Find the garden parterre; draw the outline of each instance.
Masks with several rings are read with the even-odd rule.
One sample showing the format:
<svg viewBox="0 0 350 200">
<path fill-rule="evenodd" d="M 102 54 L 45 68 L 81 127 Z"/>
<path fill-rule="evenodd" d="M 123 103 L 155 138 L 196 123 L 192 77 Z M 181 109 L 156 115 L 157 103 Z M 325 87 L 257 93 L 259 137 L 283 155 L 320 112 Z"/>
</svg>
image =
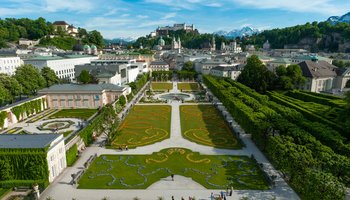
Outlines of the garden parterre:
<svg viewBox="0 0 350 200">
<path fill-rule="evenodd" d="M 237 149 L 241 148 L 241 144 L 238 139 L 237 139 L 228 125 L 215 107 L 211 105 L 180 105 L 181 129 L 182 135 L 187 139 L 194 142 L 204 145 L 211 146 L 218 148 L 233 149 Z"/>
<path fill-rule="evenodd" d="M 264 190 L 269 189 L 267 182 L 264 177 L 255 160 L 245 156 L 213 155 L 201 155 L 197 152 L 182 148 L 167 148 L 149 155 L 102 155 L 95 160 L 83 176 L 79 183 L 79 188 L 84 189 L 144 189 L 163 178 L 169 177 L 172 174 L 179 175 L 191 178 L 208 189 L 223 189 L 231 186 L 235 189 L 247 189 Z"/>
<path fill-rule="evenodd" d="M 167 105 L 154 105 L 137 105 L 132 108 L 130 112 L 125 119 L 119 126 L 117 136 L 113 139 L 112 146 L 116 148 L 127 145 L 129 149 L 130 148 L 134 148 L 139 146 L 143 146 L 155 143 L 163 140 L 170 137 L 170 129 L 171 111 L 171 107 Z"/>
</svg>

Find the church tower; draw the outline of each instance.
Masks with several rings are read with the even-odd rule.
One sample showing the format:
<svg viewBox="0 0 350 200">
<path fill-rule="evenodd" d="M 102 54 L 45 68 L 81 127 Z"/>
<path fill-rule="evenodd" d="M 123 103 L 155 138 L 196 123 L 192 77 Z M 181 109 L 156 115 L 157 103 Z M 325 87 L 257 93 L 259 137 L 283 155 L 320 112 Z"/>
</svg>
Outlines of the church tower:
<svg viewBox="0 0 350 200">
<path fill-rule="evenodd" d="M 215 51 L 216 49 L 215 35 L 214 37 L 213 35 L 212 40 L 212 51 Z"/>
</svg>

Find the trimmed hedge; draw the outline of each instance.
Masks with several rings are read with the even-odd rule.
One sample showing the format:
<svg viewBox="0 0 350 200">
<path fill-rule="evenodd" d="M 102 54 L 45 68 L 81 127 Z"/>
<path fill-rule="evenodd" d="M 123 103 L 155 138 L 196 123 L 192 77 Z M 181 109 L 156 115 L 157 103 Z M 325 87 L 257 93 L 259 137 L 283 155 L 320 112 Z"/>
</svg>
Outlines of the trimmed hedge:
<svg viewBox="0 0 350 200">
<path fill-rule="evenodd" d="M 44 110 L 43 104 L 43 100 L 41 99 L 36 99 L 38 100 L 33 100 L 22 104 L 18 106 L 11 108 L 11 112 L 15 115 L 18 121 L 22 120 L 24 119 L 24 115 L 25 113 L 27 117 L 35 113 L 38 113 Z"/>
<path fill-rule="evenodd" d="M 334 197 L 341 199 L 345 196 L 343 184 L 350 185 L 350 160 L 348 157 L 336 154 L 332 149 L 324 145 L 308 132 L 305 128 L 294 122 L 298 122 L 303 121 L 304 116 L 294 109 L 283 106 L 279 109 L 273 108 L 279 106 L 279 104 L 268 101 L 266 106 L 258 103 L 245 96 L 246 93 L 242 92 L 236 87 L 231 86 L 220 79 L 209 76 L 203 76 L 204 82 L 213 93 L 220 99 L 231 114 L 247 133 L 252 133 L 254 140 L 259 142 L 258 146 L 265 150 L 271 161 L 290 178 L 289 182 L 298 193 L 302 196 L 311 197 L 317 193 L 325 199 L 331 199 Z M 271 128 L 278 131 L 278 133 L 267 131 Z M 327 177 L 327 179 L 320 179 L 316 177 Z M 335 187 L 326 187 L 330 185 L 335 185 Z M 309 128 L 314 132 L 318 130 Z M 309 178 L 306 182 L 304 178 Z M 328 188 L 324 190 L 321 188 Z"/>
<path fill-rule="evenodd" d="M 5 111 L 1 111 L 0 114 L 0 128 L 1 130 L 4 126 L 5 120 L 7 117 L 7 112 Z"/>
<path fill-rule="evenodd" d="M 78 152 L 77 147 L 77 146 L 75 143 L 71 148 L 66 151 L 66 158 L 67 166 L 72 166 L 75 162 L 77 159 Z"/>
<path fill-rule="evenodd" d="M 309 93 L 302 92 L 297 90 L 293 90 L 286 93 L 286 95 L 306 102 L 314 102 L 320 104 L 326 105 L 334 107 L 342 107 L 347 103 L 342 99 L 338 98 L 337 100 L 327 98 L 320 96 L 313 95 Z"/>
<path fill-rule="evenodd" d="M 18 187 L 22 186 L 32 188 L 33 184 L 38 184 L 40 190 L 44 190 L 49 184 L 48 180 L 9 180 L 7 181 L 0 181 L 0 188 L 9 188 Z"/>
<path fill-rule="evenodd" d="M 283 96 L 275 92 L 268 92 L 269 95 L 271 99 L 272 100 L 278 103 L 295 109 L 300 112 L 308 119 L 312 121 L 320 122 L 328 125 L 340 132 L 343 132 L 343 128 L 339 125 L 331 121 L 313 113 L 305 109 L 298 106 L 283 99 Z"/>
</svg>

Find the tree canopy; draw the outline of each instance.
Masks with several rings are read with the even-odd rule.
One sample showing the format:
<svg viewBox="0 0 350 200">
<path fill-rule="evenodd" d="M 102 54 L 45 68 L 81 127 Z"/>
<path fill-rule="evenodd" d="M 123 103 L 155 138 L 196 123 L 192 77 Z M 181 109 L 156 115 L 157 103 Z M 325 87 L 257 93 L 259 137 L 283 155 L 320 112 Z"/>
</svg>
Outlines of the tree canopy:
<svg viewBox="0 0 350 200">
<path fill-rule="evenodd" d="M 15 78 L 19 83 L 21 85 L 23 90 L 23 94 L 28 95 L 35 95 L 37 92 L 37 90 L 41 89 L 46 86 L 46 82 L 45 80 L 38 69 L 31 65 L 26 64 L 17 68 L 14 76 Z"/>
<path fill-rule="evenodd" d="M 8 91 L 10 95 L 10 100 L 13 101 L 17 95 L 18 97 L 22 92 L 22 87 L 17 80 L 13 77 L 6 74 L 2 74 L 1 72 L 0 77 L 0 82 L 5 89 L 8 90 Z"/>
<path fill-rule="evenodd" d="M 48 67 L 44 67 L 43 69 L 42 67 L 41 74 L 45 80 L 46 84 L 45 86 L 48 87 L 52 86 L 51 85 L 59 83 L 59 79 L 55 73 L 52 69 Z"/>
<path fill-rule="evenodd" d="M 286 67 L 282 65 L 276 68 L 276 76 L 277 74 L 276 80 L 274 86 L 274 88 L 278 89 L 287 90 L 295 89 L 297 88 L 305 82 L 305 77 L 303 77 L 302 72 L 299 66 L 297 65 L 290 65 L 287 67 Z"/>
<path fill-rule="evenodd" d="M 82 70 L 79 76 L 77 77 L 78 81 L 84 84 L 87 84 L 92 82 L 93 80 L 93 78 L 91 74 L 86 70 Z"/>
<path fill-rule="evenodd" d="M 273 82 L 275 78 L 275 75 L 270 71 L 267 68 L 260 60 L 257 55 L 254 55 L 247 59 L 247 63 L 238 78 L 238 81 L 251 88 L 255 89 L 257 92 L 264 93 L 271 87 Z"/>
</svg>

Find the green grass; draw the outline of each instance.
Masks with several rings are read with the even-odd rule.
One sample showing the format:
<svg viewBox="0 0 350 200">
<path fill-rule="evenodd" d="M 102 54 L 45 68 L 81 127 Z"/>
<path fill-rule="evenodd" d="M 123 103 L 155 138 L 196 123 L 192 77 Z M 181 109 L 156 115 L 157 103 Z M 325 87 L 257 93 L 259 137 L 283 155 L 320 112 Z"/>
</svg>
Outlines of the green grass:
<svg viewBox="0 0 350 200">
<path fill-rule="evenodd" d="M 7 193 L 11 191 L 11 189 L 0 188 L 0 198 L 1 200 L 3 196 L 4 197 Z"/>
<path fill-rule="evenodd" d="M 212 146 L 217 148 L 234 149 L 241 149 L 241 144 L 235 136 L 221 115 L 215 107 L 211 105 L 182 105 L 180 107 L 181 129 L 182 135 L 187 139 L 196 143 L 208 146 Z"/>
<path fill-rule="evenodd" d="M 200 90 L 198 83 L 178 83 L 177 86 L 179 90 L 191 91 L 195 91 Z"/>
<path fill-rule="evenodd" d="M 151 87 L 152 89 L 156 91 L 163 90 L 171 90 L 173 88 L 173 84 L 172 83 L 162 82 L 152 82 Z"/>
<path fill-rule="evenodd" d="M 102 155 L 95 160 L 88 169 L 79 182 L 78 189 L 144 189 L 163 178 L 168 178 L 171 174 L 179 175 L 192 178 L 196 182 L 209 189 L 224 189 L 231 186 L 235 189 L 240 190 L 246 189 L 265 190 L 269 188 L 262 172 L 257 165 L 256 161 L 244 156 L 214 155 L 201 155 L 188 149 L 178 148 L 169 148 L 154 153 L 150 155 Z"/>
<path fill-rule="evenodd" d="M 96 110 L 98 109 L 63 109 L 58 112 L 50 116 L 50 118 L 75 118 L 87 120 L 89 118 L 98 111 Z"/>
<path fill-rule="evenodd" d="M 119 135 L 114 138 L 111 146 L 117 148 L 121 145 L 126 145 L 130 148 L 134 148 L 138 146 L 143 146 L 155 143 L 163 140 L 170 137 L 171 106 L 166 106 L 138 105 L 134 106 L 128 115 L 118 128 Z"/>
</svg>

